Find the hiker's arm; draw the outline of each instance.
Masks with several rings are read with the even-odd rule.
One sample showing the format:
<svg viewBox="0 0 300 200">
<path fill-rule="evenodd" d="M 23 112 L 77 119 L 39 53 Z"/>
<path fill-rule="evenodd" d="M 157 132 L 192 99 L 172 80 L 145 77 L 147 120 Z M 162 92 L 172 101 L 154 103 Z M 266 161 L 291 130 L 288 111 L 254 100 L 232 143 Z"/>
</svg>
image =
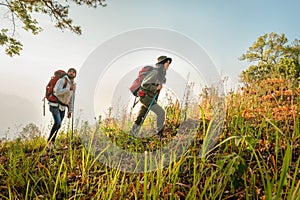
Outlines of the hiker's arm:
<svg viewBox="0 0 300 200">
<path fill-rule="evenodd" d="M 73 94 L 68 105 L 68 112 L 67 117 L 70 118 L 71 118 L 72 114 L 73 114 L 73 110 L 74 106 L 73 104 L 74 100 L 73 99 L 75 95 Z"/>
<path fill-rule="evenodd" d="M 73 112 L 75 99 L 75 91 L 76 90 L 72 91 L 72 95 L 68 104 L 68 112 L 71 113 Z"/>
<path fill-rule="evenodd" d="M 68 104 L 68 111 L 67 116 L 69 119 L 72 115 L 73 111 L 73 105 L 72 104 Z"/>
</svg>

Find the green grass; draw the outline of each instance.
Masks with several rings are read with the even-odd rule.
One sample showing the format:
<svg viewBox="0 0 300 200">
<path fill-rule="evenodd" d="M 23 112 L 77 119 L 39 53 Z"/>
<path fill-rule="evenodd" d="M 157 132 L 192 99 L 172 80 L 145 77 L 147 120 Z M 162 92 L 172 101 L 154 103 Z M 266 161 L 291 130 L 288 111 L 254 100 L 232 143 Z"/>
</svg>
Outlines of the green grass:
<svg viewBox="0 0 300 200">
<path fill-rule="evenodd" d="M 116 169 L 112 169 L 100 163 L 81 143 L 76 134 L 74 138 L 73 147 L 69 146 L 69 139 L 62 133 L 59 138 L 58 147 L 51 152 L 45 150 L 45 141 L 41 138 L 23 141 L 19 140 L 3 142 L 1 146 L 0 170 L 1 184 L 1 198 L 6 199 L 89 199 L 93 198 L 98 199 L 210 199 L 299 199 L 300 193 L 300 186 L 299 168 L 300 158 L 293 155 L 299 150 L 299 132 L 294 134 L 294 138 L 286 137 L 276 126 L 274 136 L 269 142 L 273 147 L 266 150 L 265 144 L 253 134 L 262 135 L 266 133 L 256 132 L 249 127 L 242 127 L 248 131 L 242 134 L 230 123 L 227 130 L 237 130 L 230 132 L 231 136 L 221 141 L 204 157 L 199 155 L 199 148 L 196 144 L 175 162 L 164 168 L 160 168 L 154 171 L 136 174 L 122 172 Z M 222 138 L 229 133 L 224 133 Z"/>
<path fill-rule="evenodd" d="M 44 138 L 37 137 L 33 139 L 18 139 L 11 141 L 2 141 L 0 148 L 0 199 L 7 199 L 223 199 L 277 199 L 300 200 L 300 140 L 299 119 L 297 115 L 293 124 L 289 121 L 282 123 L 277 122 L 271 118 L 258 116 L 255 120 L 260 122 L 255 124 L 242 116 L 241 111 L 229 110 L 222 132 L 216 145 L 211 149 L 206 149 L 208 134 L 212 123 L 202 115 L 198 121 L 200 125 L 197 130 L 197 136 L 188 149 L 174 162 L 169 165 L 148 171 L 146 166 L 144 172 L 138 173 L 130 173 L 110 168 L 97 160 L 106 149 L 94 155 L 95 149 L 93 145 L 102 142 L 97 140 L 100 132 L 108 136 L 109 140 L 120 147 L 129 151 L 136 152 L 152 151 L 160 148 L 167 144 L 176 134 L 179 112 L 172 112 L 172 121 L 177 123 L 169 122 L 165 135 L 166 139 L 161 141 L 157 138 L 147 139 L 134 139 L 129 143 L 127 142 L 130 137 L 116 126 L 110 126 L 102 125 L 96 129 L 82 127 L 76 130 L 71 146 L 68 132 L 60 132 L 55 147 L 52 151 L 46 151 L 46 142 Z M 81 130 L 85 130 L 84 134 L 90 136 L 90 140 L 84 141 L 80 140 Z M 289 129 L 284 129 L 281 124 L 289 124 Z M 152 162 L 157 162 L 152 159 L 146 154 Z M 145 159 L 145 165 L 149 164 Z"/>
</svg>

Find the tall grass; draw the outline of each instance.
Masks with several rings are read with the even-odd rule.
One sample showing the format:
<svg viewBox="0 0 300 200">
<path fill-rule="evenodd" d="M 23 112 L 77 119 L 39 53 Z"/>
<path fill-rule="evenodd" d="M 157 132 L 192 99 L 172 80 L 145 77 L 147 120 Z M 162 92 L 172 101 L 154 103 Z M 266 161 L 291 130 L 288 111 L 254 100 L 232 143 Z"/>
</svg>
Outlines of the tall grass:
<svg viewBox="0 0 300 200">
<path fill-rule="evenodd" d="M 156 162 L 149 153 L 145 153 L 145 170 L 140 173 L 131 173 L 111 168 L 100 162 L 99 159 L 106 149 L 97 152 L 97 145 L 102 143 L 98 139 L 99 133 L 104 133 L 110 141 L 121 147 L 134 152 L 149 152 L 165 145 L 169 140 L 177 135 L 173 133 L 178 131 L 178 118 L 182 117 L 181 112 L 176 111 L 178 104 L 174 104 L 172 108 L 168 109 L 166 138 L 161 141 L 156 138 L 152 140 L 137 139 L 127 143 L 130 137 L 115 124 L 109 126 L 102 124 L 94 128 L 81 127 L 76 130 L 71 146 L 68 132 L 61 132 L 56 143 L 56 148 L 50 151 L 46 150 L 46 141 L 40 137 L 25 140 L 19 139 L 12 141 L 2 141 L 0 149 L 0 199 L 7 199 L 277 199 L 300 200 L 300 138 L 299 115 L 292 116 L 294 121 L 287 117 L 290 113 L 281 113 L 279 121 L 278 115 L 272 115 L 273 108 L 271 104 L 263 114 L 254 116 L 249 112 L 249 103 L 245 96 L 233 95 L 228 99 L 227 114 L 223 130 L 215 147 L 203 150 L 209 132 L 218 130 L 210 130 L 213 118 L 207 119 L 205 113 L 196 119 L 200 125 L 197 130 L 197 136 L 186 151 L 176 161 L 172 160 L 176 152 L 168 158 L 172 162 L 167 166 L 160 166 L 155 170 L 148 170 L 149 163 Z M 261 109 L 259 102 L 250 104 L 254 108 Z M 90 137 L 84 142 L 81 137 L 82 133 Z M 297 104 L 299 100 L 295 99 L 293 103 Z"/>
<path fill-rule="evenodd" d="M 199 156 L 196 146 L 192 148 L 175 162 L 165 168 L 160 168 L 151 172 L 146 171 L 141 174 L 124 173 L 118 170 L 109 168 L 96 161 L 94 157 L 86 149 L 84 145 L 79 145 L 71 150 L 62 147 L 68 144 L 68 138 L 60 137 L 62 149 L 55 149 L 50 153 L 43 148 L 45 142 L 41 139 L 29 149 L 27 141 L 16 141 L 3 143 L 1 151 L 1 197 L 5 199 L 17 198 L 22 199 L 44 198 L 49 199 L 65 198 L 78 199 L 87 199 L 91 198 L 110 199 L 126 198 L 137 199 L 178 199 L 182 198 L 193 199 L 224 199 L 228 198 L 243 199 L 254 199 L 259 198 L 274 199 L 298 199 L 300 194 L 299 181 L 299 168 L 300 158 L 293 159 L 293 148 L 288 139 L 281 140 L 283 136 L 277 134 L 279 142 L 275 142 L 274 151 L 267 154 L 261 148 L 262 143 L 250 135 L 233 135 L 220 142 L 205 158 Z M 284 150 L 280 150 L 283 141 L 286 146 Z M 292 164 L 292 160 L 297 161 Z M 24 149 L 26 145 L 28 149 Z"/>
</svg>

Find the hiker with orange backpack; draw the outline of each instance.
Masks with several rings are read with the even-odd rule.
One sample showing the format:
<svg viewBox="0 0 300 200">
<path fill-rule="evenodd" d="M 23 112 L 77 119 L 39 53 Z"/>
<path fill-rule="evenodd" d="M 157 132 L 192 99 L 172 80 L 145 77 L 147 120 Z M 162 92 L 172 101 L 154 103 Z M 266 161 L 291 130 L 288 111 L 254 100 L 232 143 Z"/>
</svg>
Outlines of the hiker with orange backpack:
<svg viewBox="0 0 300 200">
<path fill-rule="evenodd" d="M 130 135 L 137 135 L 147 115 L 150 110 L 154 112 L 157 116 L 156 120 L 157 128 L 157 132 L 158 136 L 162 137 L 163 135 L 165 116 L 165 112 L 163 108 L 159 105 L 157 103 L 158 94 L 162 88 L 162 84 L 166 84 L 166 73 L 172 61 L 172 59 L 166 56 L 160 56 L 157 60 L 156 67 L 151 70 L 142 81 L 139 89 L 137 93 L 140 99 L 141 105 L 139 110 L 138 115 L 130 131 Z"/>
<path fill-rule="evenodd" d="M 51 148 L 53 147 L 56 137 L 57 133 L 60 128 L 65 115 L 65 111 L 67 107 L 68 111 L 67 117 L 70 118 L 72 115 L 73 110 L 74 106 L 74 97 L 76 86 L 74 80 L 76 76 L 76 69 L 72 68 L 70 68 L 67 72 L 66 74 L 61 74 L 62 77 L 57 80 L 54 79 L 56 78 L 52 78 L 48 84 L 46 90 L 46 97 L 48 101 L 49 107 L 53 117 L 54 121 L 54 123 L 51 129 L 50 134 L 48 140 L 49 144 L 48 147 Z"/>
</svg>

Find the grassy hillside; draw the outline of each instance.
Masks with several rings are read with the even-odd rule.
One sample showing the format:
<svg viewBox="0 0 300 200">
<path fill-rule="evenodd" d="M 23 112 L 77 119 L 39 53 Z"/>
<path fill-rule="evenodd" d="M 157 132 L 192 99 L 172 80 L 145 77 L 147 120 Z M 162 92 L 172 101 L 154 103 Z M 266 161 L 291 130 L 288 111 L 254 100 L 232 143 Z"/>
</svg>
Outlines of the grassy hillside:
<svg viewBox="0 0 300 200">
<path fill-rule="evenodd" d="M 2 141 L 0 149 L 0 198 L 5 199 L 296 199 L 300 199 L 300 165 L 299 92 L 298 88 L 289 87 L 286 81 L 279 79 L 269 79 L 251 88 L 246 88 L 239 93 L 228 95 L 226 99 L 227 106 L 224 127 L 216 145 L 204 155 L 199 154 L 211 121 L 205 113 L 199 118 L 193 118 L 190 122 L 198 122 L 197 135 L 185 153 L 174 162 L 167 166 L 151 171 L 147 171 L 140 173 L 128 173 L 115 169 L 110 168 L 102 163 L 88 151 L 79 136 L 84 132 L 95 133 L 100 132 L 106 134 L 111 141 L 121 147 L 134 152 L 152 151 L 166 145 L 176 134 L 178 110 L 178 105 L 172 105 L 174 109 L 167 108 L 167 126 L 164 140 L 159 140 L 158 138 L 129 140 L 128 135 L 116 125 L 103 122 L 94 129 L 90 127 L 82 127 L 76 131 L 71 143 L 69 132 L 61 133 L 54 149 L 49 152 L 45 147 L 45 139 L 38 137 L 34 139 L 7 141 Z M 200 111 L 205 112 L 209 106 L 203 100 Z"/>
</svg>

